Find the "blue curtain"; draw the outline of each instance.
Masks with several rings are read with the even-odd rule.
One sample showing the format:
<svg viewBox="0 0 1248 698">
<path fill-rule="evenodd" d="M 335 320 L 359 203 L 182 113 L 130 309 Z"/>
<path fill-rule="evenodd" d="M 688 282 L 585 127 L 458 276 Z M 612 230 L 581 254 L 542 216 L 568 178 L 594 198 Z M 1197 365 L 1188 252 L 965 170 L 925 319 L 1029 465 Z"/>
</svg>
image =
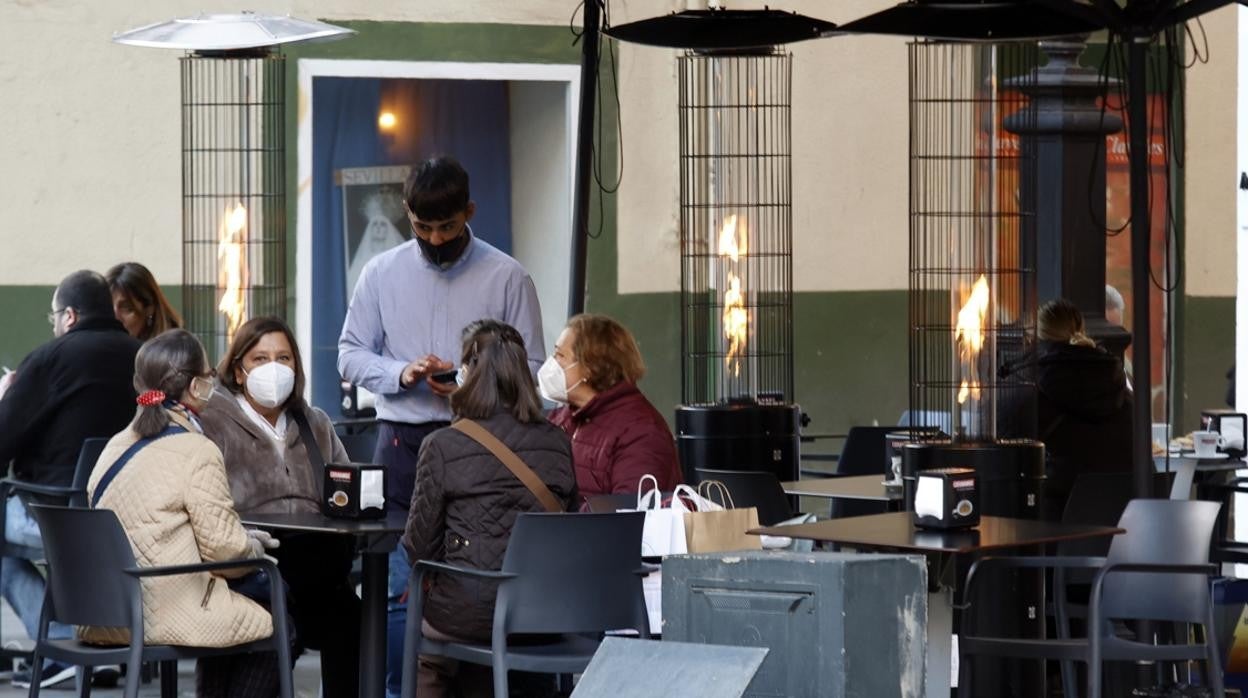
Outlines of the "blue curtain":
<svg viewBox="0 0 1248 698">
<path fill-rule="evenodd" d="M 312 268 L 312 347 L 302 347 L 310 353 L 312 401 L 334 417 L 340 416 L 337 341 L 347 309 L 343 192 L 335 183 L 335 172 L 343 168 L 409 165 L 438 154 L 456 157 L 470 173 L 472 199 L 478 203 L 473 232 L 508 253 L 511 248 L 509 125 L 507 83 L 499 81 L 459 80 L 394 80 L 316 77 L 313 87 Z M 387 133 L 379 132 L 378 115 L 383 109 L 396 115 L 395 129 Z M 410 237 L 410 228 L 400 226 L 404 238 Z"/>
</svg>

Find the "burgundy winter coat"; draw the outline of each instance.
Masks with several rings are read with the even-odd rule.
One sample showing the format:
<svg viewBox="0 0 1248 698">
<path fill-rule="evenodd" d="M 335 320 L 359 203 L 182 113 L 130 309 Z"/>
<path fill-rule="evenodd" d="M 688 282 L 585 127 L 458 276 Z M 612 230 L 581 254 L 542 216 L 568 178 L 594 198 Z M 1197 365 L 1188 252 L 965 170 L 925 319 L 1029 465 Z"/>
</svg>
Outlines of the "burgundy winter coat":
<svg viewBox="0 0 1248 698">
<path fill-rule="evenodd" d="M 597 395 L 581 408 L 562 407 L 551 413 L 550 420 L 570 434 L 578 489 L 583 498 L 604 494 L 635 493 L 642 475 L 654 475 L 661 490 L 669 491 L 683 481 L 672 434 L 662 416 L 631 381 L 623 381 Z"/>
</svg>

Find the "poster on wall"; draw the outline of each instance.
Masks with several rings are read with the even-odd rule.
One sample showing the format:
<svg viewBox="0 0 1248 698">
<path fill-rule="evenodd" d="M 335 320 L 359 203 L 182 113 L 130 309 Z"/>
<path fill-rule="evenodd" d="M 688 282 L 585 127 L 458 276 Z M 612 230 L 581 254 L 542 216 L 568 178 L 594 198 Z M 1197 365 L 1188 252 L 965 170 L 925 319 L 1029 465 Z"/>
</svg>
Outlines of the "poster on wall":
<svg viewBox="0 0 1248 698">
<path fill-rule="evenodd" d="M 335 171 L 335 184 L 342 193 L 344 268 L 346 293 L 348 301 L 367 262 L 377 255 L 406 241 L 410 236 L 405 233 L 410 228 L 403 205 L 402 192 L 404 182 L 410 170 L 410 166 L 382 166 L 378 167 L 344 168 Z"/>
</svg>

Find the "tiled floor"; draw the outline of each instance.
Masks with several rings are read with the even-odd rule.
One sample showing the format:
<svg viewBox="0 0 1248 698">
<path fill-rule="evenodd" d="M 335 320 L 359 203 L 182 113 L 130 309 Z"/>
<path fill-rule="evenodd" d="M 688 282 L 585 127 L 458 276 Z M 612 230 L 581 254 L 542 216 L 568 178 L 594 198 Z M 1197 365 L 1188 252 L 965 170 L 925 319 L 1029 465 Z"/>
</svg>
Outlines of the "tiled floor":
<svg viewBox="0 0 1248 698">
<path fill-rule="evenodd" d="M 317 698 L 320 680 L 319 671 L 319 657 L 314 653 L 309 653 L 300 658 L 296 665 L 295 674 L 296 695 L 302 698 Z M 28 648 L 33 644 L 27 637 L 19 621 L 7 605 L 0 603 L 0 642 L 7 646 L 14 642 Z M 179 667 L 179 696 L 194 697 L 194 662 L 183 662 Z M 27 696 L 27 689 L 13 688 L 7 673 L 0 675 L 0 698 L 15 698 Z M 41 694 L 51 697 L 73 695 L 74 681 L 68 681 L 54 689 L 45 689 Z M 140 697 L 159 697 L 159 684 L 155 681 L 140 688 Z M 110 697 L 123 695 L 121 687 L 114 689 L 93 689 L 92 696 Z"/>
</svg>

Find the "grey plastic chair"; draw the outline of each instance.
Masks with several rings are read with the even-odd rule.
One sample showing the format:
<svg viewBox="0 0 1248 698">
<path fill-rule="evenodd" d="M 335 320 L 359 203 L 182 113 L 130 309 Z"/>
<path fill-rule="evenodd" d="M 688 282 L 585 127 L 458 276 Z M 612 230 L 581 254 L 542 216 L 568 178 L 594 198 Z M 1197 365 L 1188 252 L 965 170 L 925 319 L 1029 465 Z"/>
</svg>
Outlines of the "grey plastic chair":
<svg viewBox="0 0 1248 698">
<path fill-rule="evenodd" d="M 281 576 L 273 562 L 263 559 L 234 560 L 161 567 L 138 567 L 122 526 L 112 511 L 42 505 L 34 505 L 30 508 L 41 529 L 48 566 L 48 586 L 32 661 L 31 698 L 38 698 L 42 658 L 85 668 L 79 675 L 80 696 L 90 696 L 90 680 L 82 680 L 92 667 L 120 664 L 138 668 L 143 662 L 160 662 L 162 698 L 176 697 L 177 660 L 253 652 L 276 652 L 281 698 L 293 698 L 290 650 L 286 622 L 275 621 L 272 637 L 247 644 L 218 648 L 205 648 L 148 644 L 144 641 L 141 578 L 185 574 L 245 567 L 263 568 L 269 575 L 273 619 L 287 618 Z M 129 628 L 130 646 L 102 646 L 85 644 L 75 639 L 49 640 L 46 633 L 52 620 L 74 625 Z M 140 681 L 134 671 L 124 688 L 126 698 L 137 698 Z"/>
<path fill-rule="evenodd" d="M 401 698 L 415 697 L 418 655 L 438 655 L 493 668 L 494 696 L 508 696 L 508 670 L 558 674 L 580 673 L 588 666 L 606 631 L 632 629 L 647 639 L 650 631 L 640 579 L 656 568 L 643 566 L 640 554 L 644 513 L 578 514 L 522 513 L 513 527 L 501 571 L 462 568 L 436 561 L 418 560 L 409 581 Z M 424 637 L 420 630 L 423 613 L 423 580 L 427 573 L 462 575 L 499 581 L 491 645 L 441 642 Z M 508 645 L 509 634 L 536 634 L 557 636 L 550 643 Z"/>
<path fill-rule="evenodd" d="M 968 655 L 978 655 L 1086 662 L 1088 667 L 1087 696 L 1100 698 L 1102 661 L 1176 661 L 1205 660 L 1215 697 L 1224 698 L 1221 659 L 1215 636 L 1209 576 L 1217 573 L 1217 566 L 1209 563 L 1210 542 L 1221 504 L 1201 501 L 1132 499 L 1117 524 L 1127 532 L 1113 539 L 1107 558 L 1079 556 L 984 558 L 972 565 L 964 585 L 963 598 L 974 604 L 974 583 L 977 572 L 986 567 L 1049 568 L 1065 570 L 1094 569 L 1088 609 L 1088 638 L 1045 639 L 979 636 L 970 624 L 971 614 L 963 613 L 964 623 L 959 639 L 963 675 L 958 695 L 970 695 Z M 1149 620 L 1202 625 L 1205 642 L 1156 645 L 1116 636 L 1112 620 Z"/>
<path fill-rule="evenodd" d="M 743 471 L 707 469 L 697 468 L 695 472 L 700 482 L 707 481 L 718 481 L 723 483 L 732 499 L 733 505 L 738 508 L 756 507 L 760 526 L 770 526 L 794 517 L 790 502 L 779 481 L 773 473 L 762 471 Z"/>
</svg>

